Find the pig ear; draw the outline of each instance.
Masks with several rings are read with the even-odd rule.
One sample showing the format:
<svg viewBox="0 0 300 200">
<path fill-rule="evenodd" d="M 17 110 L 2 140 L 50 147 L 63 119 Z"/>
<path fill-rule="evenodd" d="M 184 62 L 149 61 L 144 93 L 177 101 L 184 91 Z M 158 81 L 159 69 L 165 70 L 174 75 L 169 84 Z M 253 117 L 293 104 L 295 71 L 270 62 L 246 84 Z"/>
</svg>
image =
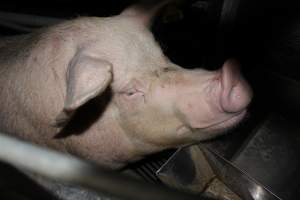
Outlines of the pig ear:
<svg viewBox="0 0 300 200">
<path fill-rule="evenodd" d="M 158 0 L 146 1 L 144 0 L 144 1 L 140 3 L 129 7 L 122 12 L 121 15 L 128 16 L 133 16 L 140 21 L 140 22 L 149 27 L 151 26 L 153 19 L 158 12 L 166 5 L 172 1 L 173 0 L 162 0 L 164 1 Z"/>
<path fill-rule="evenodd" d="M 101 94 L 108 87 L 112 80 L 112 65 L 108 62 L 104 60 L 89 56 L 83 55 L 75 55 L 71 61 L 68 68 L 67 75 L 67 88 L 64 108 L 62 112 L 57 116 L 55 124 L 56 126 L 60 126 L 66 123 L 71 117 L 76 110 L 90 100 Z"/>
</svg>

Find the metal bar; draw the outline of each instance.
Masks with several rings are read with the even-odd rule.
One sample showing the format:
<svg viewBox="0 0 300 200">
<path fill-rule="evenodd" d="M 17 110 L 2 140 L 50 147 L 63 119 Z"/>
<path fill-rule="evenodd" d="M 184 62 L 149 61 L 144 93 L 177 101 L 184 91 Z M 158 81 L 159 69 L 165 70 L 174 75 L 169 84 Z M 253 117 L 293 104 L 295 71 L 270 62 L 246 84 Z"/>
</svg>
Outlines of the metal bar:
<svg viewBox="0 0 300 200">
<path fill-rule="evenodd" d="M 31 32 L 35 29 L 33 28 L 32 28 L 22 25 L 12 22 L 4 20 L 3 21 L 0 17 L 0 26 L 14 30 L 26 33 L 29 32 Z"/>
<path fill-rule="evenodd" d="M 8 163 L 20 168 L 20 167 L 39 174 L 49 178 L 80 185 L 93 189 L 97 192 L 111 195 L 122 199 L 155 200 L 166 200 L 170 199 L 175 200 L 179 200 L 206 199 L 195 195 L 181 192 L 164 187 L 160 185 L 159 186 L 136 180 L 118 173 L 102 169 L 97 166 L 74 157 L 34 145 L 0 133 L 0 160 Z"/>
<path fill-rule="evenodd" d="M 247 200 L 282 200 L 267 188 L 252 177 L 237 167 L 231 162 L 212 150 L 201 145 L 201 147 L 208 161 L 219 179 L 224 183 L 234 192 L 239 195 L 242 199 Z"/>
<path fill-rule="evenodd" d="M 0 18 L 1 20 L 5 20 L 10 22 L 24 25 L 35 26 L 44 26 L 58 23 L 62 21 L 63 21 L 63 19 L 51 17 L 47 17 L 35 15 L 25 14 L 20 14 L 9 12 L 0 11 Z"/>
</svg>

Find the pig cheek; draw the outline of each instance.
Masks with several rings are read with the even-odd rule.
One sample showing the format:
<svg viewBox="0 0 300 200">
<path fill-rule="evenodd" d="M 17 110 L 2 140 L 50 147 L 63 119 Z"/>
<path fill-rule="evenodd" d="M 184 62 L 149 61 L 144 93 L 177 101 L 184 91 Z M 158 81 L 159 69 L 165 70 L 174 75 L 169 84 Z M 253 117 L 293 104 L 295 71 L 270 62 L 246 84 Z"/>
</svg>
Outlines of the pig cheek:
<svg viewBox="0 0 300 200">
<path fill-rule="evenodd" d="M 142 109 L 145 105 L 146 100 L 144 94 L 140 92 L 136 92 L 138 93 L 129 94 L 123 93 L 118 94 L 117 100 L 116 101 L 119 108 L 122 112 L 123 113 L 124 113 L 131 116 L 133 115 L 137 115 L 138 114 L 140 109 Z"/>
<path fill-rule="evenodd" d="M 202 100 L 198 100 L 200 99 L 194 101 L 189 99 L 182 99 L 178 101 L 182 102 L 177 106 L 178 110 L 178 115 L 184 120 L 181 120 L 190 127 L 194 129 L 195 128 L 203 128 L 210 125 L 209 124 L 213 121 L 213 113 L 208 104 Z"/>
<path fill-rule="evenodd" d="M 142 119 L 139 118 L 142 118 L 141 113 L 142 110 L 145 110 L 145 100 L 143 96 L 134 96 L 123 94 L 119 94 L 115 100 L 115 102 L 118 108 L 119 112 L 119 120 L 121 125 L 126 131 L 131 133 L 135 132 L 136 128 L 133 127 L 139 126 L 139 125 L 138 121 Z"/>
<path fill-rule="evenodd" d="M 163 111 L 160 106 L 155 104 L 151 98 L 151 103 L 149 99 L 145 101 L 139 102 L 132 101 L 128 102 L 128 99 L 120 98 L 118 99 L 119 117 L 119 121 L 121 126 L 127 134 L 131 136 L 131 138 L 135 138 L 134 141 L 141 141 L 146 142 L 153 145 L 162 146 L 160 145 L 167 146 L 174 145 L 173 143 L 177 141 L 177 138 L 175 134 L 176 128 L 180 123 L 176 117 L 176 119 Z"/>
<path fill-rule="evenodd" d="M 144 103 L 135 100 L 133 101 L 129 101 L 126 97 L 124 98 L 122 97 L 117 100 L 117 106 L 119 111 L 119 115 L 118 120 L 120 125 L 126 134 L 134 144 L 144 143 L 146 139 L 147 140 L 149 133 L 149 127 L 151 127 L 151 120 L 149 120 L 149 113 L 147 108 Z"/>
<path fill-rule="evenodd" d="M 220 111 L 218 99 L 219 99 L 218 95 L 220 88 L 219 83 L 213 81 L 208 83 L 197 92 L 193 91 L 186 92 L 184 96 L 182 95 L 177 98 L 177 105 L 178 113 L 180 117 L 190 128 L 194 129 L 205 128 L 217 122 L 219 118 L 223 118 L 223 112 Z"/>
</svg>

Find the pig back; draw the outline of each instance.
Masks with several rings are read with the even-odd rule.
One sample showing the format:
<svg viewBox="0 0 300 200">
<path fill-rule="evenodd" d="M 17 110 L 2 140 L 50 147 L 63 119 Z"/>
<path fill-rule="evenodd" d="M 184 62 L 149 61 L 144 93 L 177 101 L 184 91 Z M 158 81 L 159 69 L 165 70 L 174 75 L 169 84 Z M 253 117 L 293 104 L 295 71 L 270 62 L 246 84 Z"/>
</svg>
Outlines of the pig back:
<svg viewBox="0 0 300 200">
<path fill-rule="evenodd" d="M 68 58 L 61 58 L 67 54 L 61 54 L 62 47 L 59 47 L 52 37 L 43 34 L 44 30 L 42 30 L 31 34 L 22 35 L 6 38 L 0 40 L 0 83 L 1 87 L 0 94 L 0 131 L 6 132 L 37 143 L 44 143 L 48 137 L 52 137 L 56 129 L 50 125 L 52 118 L 54 118 L 63 102 L 63 86 L 62 73 L 66 68 Z"/>
</svg>

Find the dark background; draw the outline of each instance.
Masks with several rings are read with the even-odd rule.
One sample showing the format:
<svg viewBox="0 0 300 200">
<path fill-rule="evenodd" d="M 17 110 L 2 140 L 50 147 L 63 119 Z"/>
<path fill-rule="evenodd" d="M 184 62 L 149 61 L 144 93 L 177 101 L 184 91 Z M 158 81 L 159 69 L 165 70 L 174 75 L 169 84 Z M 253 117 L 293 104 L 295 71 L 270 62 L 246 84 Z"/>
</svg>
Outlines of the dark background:
<svg viewBox="0 0 300 200">
<path fill-rule="evenodd" d="M 296 1 L 260 0 L 187 0 L 177 6 L 183 17 L 169 20 L 166 24 L 163 20 L 164 14 L 160 14 L 152 28 L 156 38 L 167 56 L 176 63 L 187 68 L 195 68 L 218 69 L 226 59 L 233 57 L 241 61 L 242 71 L 255 91 L 254 105 L 259 104 L 259 110 L 278 111 L 285 113 L 289 116 L 297 117 L 300 112 L 300 93 L 298 87 L 300 79 L 300 74 L 298 69 L 300 65 L 300 6 Z M 137 1 L 127 0 L 93 1 L 89 0 L 83 1 L 59 0 L 45 1 L 37 1 L 28 0 L 24 1 L 8 0 L 1 0 L 0 5 L 0 11 L 6 11 L 70 19 L 79 16 L 110 16 L 120 13 L 123 9 Z M 14 30 L 0 27 L 0 33 L 7 35 L 17 34 Z"/>
<path fill-rule="evenodd" d="M 224 136 L 220 146 L 225 147 L 224 138 L 233 147 L 230 154 L 234 153 L 248 136 L 257 130 L 257 125 L 263 123 L 263 119 L 275 113 L 286 118 L 289 126 L 289 122 L 296 122 L 299 128 L 300 100 L 300 6 L 296 1 L 288 0 L 283 1 L 273 0 L 187 0 L 177 7 L 182 14 L 181 18 L 176 17 L 163 22 L 165 14 L 159 14 L 152 28 L 153 33 L 167 56 L 176 63 L 187 68 L 195 68 L 218 69 L 226 59 L 233 57 L 240 61 L 243 74 L 250 83 L 254 91 L 254 98 L 250 108 L 250 114 L 246 123 L 236 130 L 239 134 L 232 134 L 233 138 Z M 82 16 L 109 16 L 117 14 L 135 1 L 124 0 L 96 1 L 79 1 L 63 0 L 41 1 L 37 2 L 29 0 L 21 2 L 14 0 L 1 0 L 0 5 L 0 11 L 5 11 L 55 17 L 66 19 Z M 5 35 L 19 34 L 19 32 L 0 26 L 0 34 Z M 281 135 L 289 131 L 284 128 Z M 282 126 L 277 121 L 275 125 Z"/>
<path fill-rule="evenodd" d="M 260 104 L 255 110 L 266 111 L 278 111 L 296 119 L 300 112 L 300 95 L 299 88 L 300 74 L 298 69 L 300 65 L 300 5 L 295 1 L 289 0 L 283 1 L 273 0 L 187 0 L 177 6 L 183 17 L 169 20 L 166 24 L 162 19 L 165 14 L 160 14 L 152 28 L 156 38 L 167 56 L 176 63 L 187 68 L 197 68 L 218 69 L 226 59 L 233 57 L 239 60 L 244 74 L 254 89 L 255 96 L 253 105 Z M 19 13 L 24 13 L 70 19 L 79 16 L 109 16 L 117 14 L 129 5 L 137 1 L 124 0 L 96 1 L 74 1 L 68 0 L 36 1 L 29 0 L 25 1 L 3 0 L 0 3 L 0 11 L 7 11 Z M 0 27 L 0 33 L 6 35 L 16 34 L 15 31 Z"/>
</svg>

